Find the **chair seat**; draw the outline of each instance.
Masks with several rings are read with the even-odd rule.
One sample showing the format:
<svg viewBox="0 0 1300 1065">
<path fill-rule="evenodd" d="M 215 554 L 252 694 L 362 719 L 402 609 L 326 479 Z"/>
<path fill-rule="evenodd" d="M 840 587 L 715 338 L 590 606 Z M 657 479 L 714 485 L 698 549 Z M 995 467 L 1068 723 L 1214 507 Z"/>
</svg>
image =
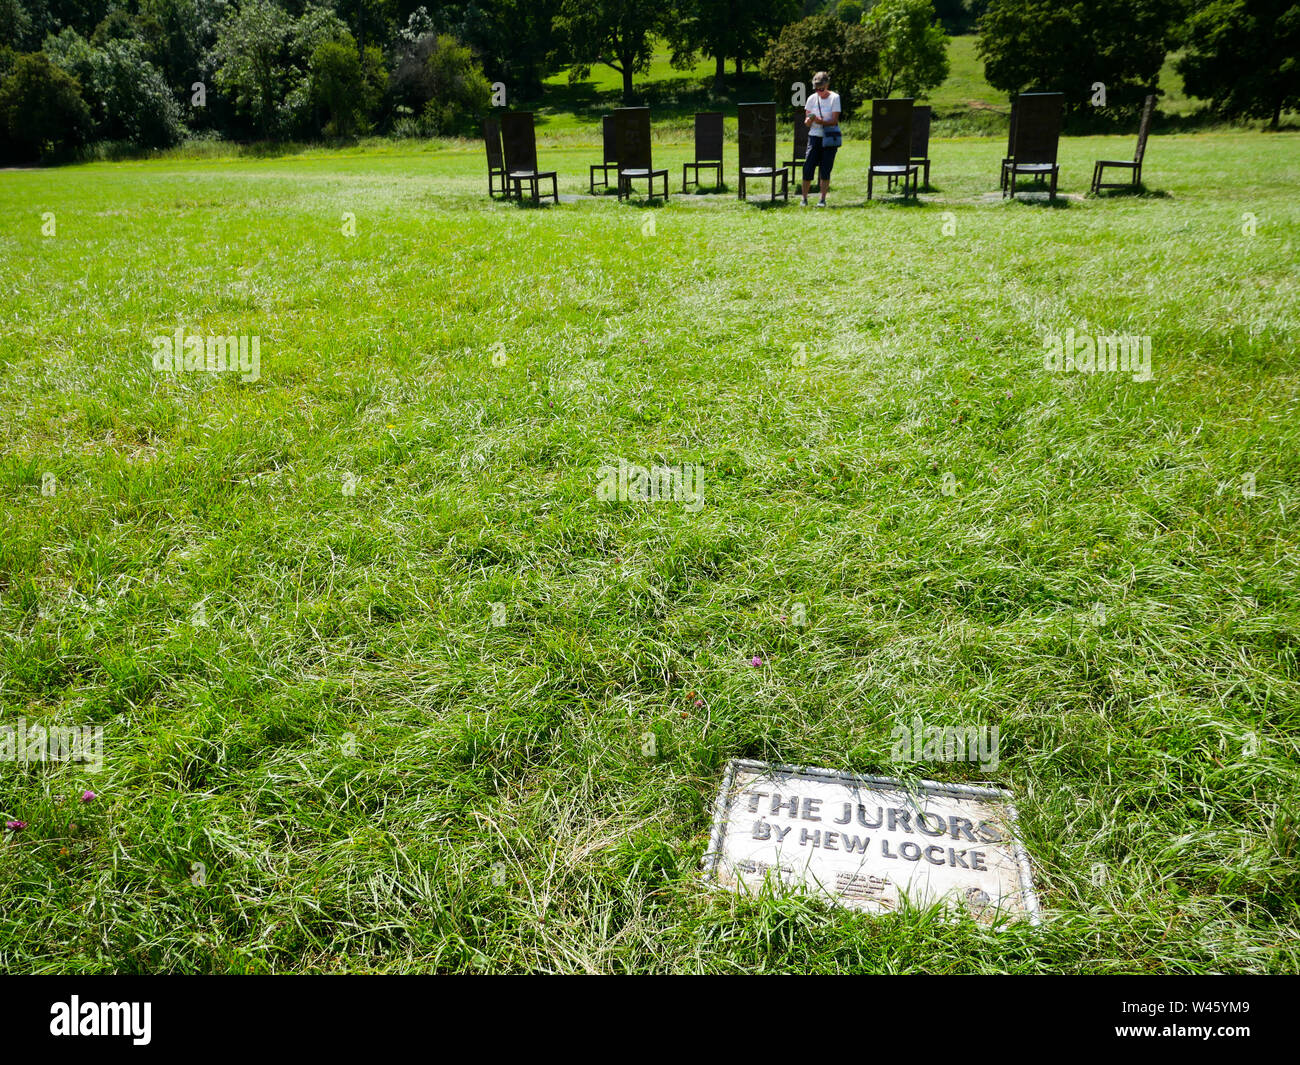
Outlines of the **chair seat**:
<svg viewBox="0 0 1300 1065">
<path fill-rule="evenodd" d="M 619 170 L 621 176 L 638 177 L 651 176 L 663 174 L 667 174 L 667 169 L 656 169 L 652 170 L 643 168 L 630 168 Z"/>
<path fill-rule="evenodd" d="M 1123 167 L 1136 168 L 1139 164 L 1133 161 L 1098 160 L 1098 165 L 1113 167 Z"/>
<path fill-rule="evenodd" d="M 1017 172 L 1028 173 L 1048 173 L 1056 169 L 1059 164 L 1053 163 L 1027 163 L 1013 162 L 1010 166 L 1014 168 Z"/>
<path fill-rule="evenodd" d="M 509 177 L 512 179 L 523 178 L 521 179 L 544 178 L 556 176 L 556 172 L 544 172 L 528 170 L 509 171 Z"/>
<path fill-rule="evenodd" d="M 903 165 L 883 164 L 872 164 L 870 167 L 871 171 L 878 174 L 898 174 L 909 173 L 918 168 L 914 164 Z"/>
<path fill-rule="evenodd" d="M 742 173 L 748 176 L 769 176 L 780 173 L 786 168 L 762 167 L 747 167 L 740 169 Z"/>
</svg>

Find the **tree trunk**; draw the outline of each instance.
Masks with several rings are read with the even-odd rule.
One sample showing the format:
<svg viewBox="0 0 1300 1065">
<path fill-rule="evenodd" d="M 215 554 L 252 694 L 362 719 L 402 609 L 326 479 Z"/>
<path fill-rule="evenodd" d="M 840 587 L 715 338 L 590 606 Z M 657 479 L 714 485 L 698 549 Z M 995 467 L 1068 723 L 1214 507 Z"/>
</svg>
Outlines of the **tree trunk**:
<svg viewBox="0 0 1300 1065">
<path fill-rule="evenodd" d="M 1282 103 L 1280 98 L 1275 104 L 1270 125 L 1270 128 L 1275 130 L 1279 128 L 1280 115 L 1282 108 Z"/>
<path fill-rule="evenodd" d="M 743 76 L 743 61 L 739 56 L 735 60 L 735 73 L 737 77 Z"/>
<path fill-rule="evenodd" d="M 633 104 L 633 79 L 632 62 L 629 60 L 624 60 L 622 64 L 623 92 L 623 102 L 626 104 Z"/>
<path fill-rule="evenodd" d="M 713 85 L 713 90 L 714 94 L 719 95 L 725 93 L 725 56 L 720 52 L 715 58 L 715 71 Z"/>
</svg>

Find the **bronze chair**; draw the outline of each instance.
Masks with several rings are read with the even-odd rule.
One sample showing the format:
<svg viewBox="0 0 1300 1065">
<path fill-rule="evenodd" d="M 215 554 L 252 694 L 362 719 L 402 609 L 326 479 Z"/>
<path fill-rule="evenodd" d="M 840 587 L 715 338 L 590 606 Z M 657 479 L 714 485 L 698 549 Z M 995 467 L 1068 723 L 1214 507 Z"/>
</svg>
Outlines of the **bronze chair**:
<svg viewBox="0 0 1300 1065">
<path fill-rule="evenodd" d="M 928 189 L 930 185 L 930 160 L 928 156 L 928 145 L 931 127 L 932 109 L 929 105 L 913 106 L 910 154 L 910 162 L 924 169 L 924 186 Z M 888 179 L 888 188 L 892 189 L 898 179 L 897 175 Z"/>
<path fill-rule="evenodd" d="M 927 105 L 913 107 L 913 119 L 911 153 L 911 161 L 924 168 L 924 186 L 929 190 L 931 162 L 928 153 L 932 119 L 932 107 Z"/>
<path fill-rule="evenodd" d="M 501 129 L 499 120 L 495 117 L 484 120 L 483 131 L 489 174 L 489 194 L 492 198 L 497 192 L 508 193 L 507 181 L 502 149 Z"/>
<path fill-rule="evenodd" d="M 615 110 L 616 150 L 618 163 L 617 180 L 617 190 L 619 201 L 631 196 L 633 180 L 647 180 L 648 196 L 654 198 L 654 183 L 656 178 L 663 177 L 663 199 L 668 200 L 668 169 L 654 169 L 652 161 L 650 113 L 647 107 L 623 108 Z"/>
<path fill-rule="evenodd" d="M 901 178 L 903 183 L 903 196 L 907 197 L 909 188 L 914 199 L 918 190 L 920 166 L 911 160 L 913 100 L 909 98 L 873 100 L 870 154 L 868 174 L 868 199 L 872 199 L 874 176 L 884 176 L 892 182 Z"/>
<path fill-rule="evenodd" d="M 1001 169 L 1000 187 L 1006 190 L 1008 168 L 1013 160 L 1012 153 L 1014 144 L 1016 117 L 1016 104 L 1013 98 L 1010 109 L 1009 120 L 1008 142 L 1006 152 L 1002 160 Z"/>
<path fill-rule="evenodd" d="M 613 116 L 602 116 L 602 162 L 597 164 L 591 164 L 589 174 L 591 195 L 594 195 L 596 187 L 595 180 L 595 173 L 599 170 L 602 174 L 601 187 L 607 189 L 609 184 L 608 175 L 610 170 L 617 172 L 617 158 L 615 124 Z"/>
<path fill-rule="evenodd" d="M 791 169 L 792 174 L 797 174 L 804 162 L 807 154 L 808 142 L 808 128 L 805 123 L 806 111 L 802 108 L 794 108 L 792 112 L 793 132 L 793 150 L 791 159 L 781 164 Z"/>
<path fill-rule="evenodd" d="M 1099 160 L 1095 162 L 1091 188 L 1092 193 L 1096 193 L 1105 188 L 1135 188 L 1140 186 L 1143 161 L 1156 96 L 1152 94 L 1145 97 L 1140 120 L 1137 144 L 1133 161 Z M 1104 183 L 1104 170 L 1109 167 L 1130 169 L 1130 180 L 1125 182 Z"/>
<path fill-rule="evenodd" d="M 723 148 L 724 136 L 723 115 L 720 111 L 695 114 L 695 157 L 693 162 L 683 163 L 683 175 L 682 192 L 687 193 L 687 172 L 692 169 L 695 175 L 693 183 L 699 188 L 699 172 L 701 168 L 712 169 L 716 171 L 718 187 L 723 184 Z"/>
<path fill-rule="evenodd" d="M 557 176 L 555 171 L 544 172 L 538 171 L 534 121 L 534 114 L 530 112 L 508 112 L 502 116 L 502 129 L 506 177 L 509 183 L 508 195 L 522 202 L 524 182 L 529 184 L 533 201 L 540 202 L 540 182 L 549 178 L 553 190 L 548 194 L 558 206 Z"/>
<path fill-rule="evenodd" d="M 789 172 L 786 166 L 776 166 L 776 103 L 743 103 L 738 106 L 738 129 L 739 199 L 747 199 L 747 182 L 756 179 L 769 178 L 771 183 L 771 200 L 776 200 L 778 177 L 781 184 L 781 195 L 788 203 L 789 193 Z"/>
<path fill-rule="evenodd" d="M 1032 176 L 1040 182 L 1050 176 L 1050 199 L 1054 200 L 1059 176 L 1058 152 L 1063 95 L 1059 93 L 1023 93 L 1017 98 L 1010 161 L 1004 165 L 1007 182 L 1002 194 L 1014 198 L 1017 175 Z"/>
</svg>

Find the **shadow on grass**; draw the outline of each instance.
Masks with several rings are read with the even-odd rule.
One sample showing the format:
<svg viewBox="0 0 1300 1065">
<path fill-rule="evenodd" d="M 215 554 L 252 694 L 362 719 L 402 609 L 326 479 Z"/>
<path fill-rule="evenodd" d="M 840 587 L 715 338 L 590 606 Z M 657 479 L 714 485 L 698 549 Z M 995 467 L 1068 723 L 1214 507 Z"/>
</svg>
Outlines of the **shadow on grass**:
<svg viewBox="0 0 1300 1065">
<path fill-rule="evenodd" d="M 1019 192 L 1015 195 L 1006 197 L 1004 202 L 1031 207 L 1056 209 L 1061 210 L 1069 208 L 1072 203 L 1069 197 L 1059 191 L 1054 199 L 1050 198 L 1047 192 Z"/>
<path fill-rule="evenodd" d="M 1099 201 L 1114 199 L 1159 200 L 1172 199 L 1171 194 L 1166 191 L 1149 189 L 1144 185 L 1138 185 L 1112 189 L 1103 189 L 1097 192 L 1091 192 L 1087 194 L 1088 198 Z"/>
</svg>

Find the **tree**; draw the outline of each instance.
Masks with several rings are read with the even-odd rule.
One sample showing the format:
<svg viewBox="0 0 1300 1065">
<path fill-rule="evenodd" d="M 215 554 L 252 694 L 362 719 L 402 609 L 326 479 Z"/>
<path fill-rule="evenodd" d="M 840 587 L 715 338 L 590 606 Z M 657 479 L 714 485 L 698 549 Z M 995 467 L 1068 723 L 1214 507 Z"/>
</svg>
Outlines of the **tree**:
<svg viewBox="0 0 1300 1065">
<path fill-rule="evenodd" d="M 264 137 L 319 133 L 319 127 L 312 123 L 314 111 L 310 70 L 311 58 L 319 45 L 327 41 L 349 39 L 347 27 L 330 9 L 310 5 L 297 20 L 269 0 L 246 0 L 237 11 L 230 12 L 219 26 L 213 53 L 218 88 L 232 96 L 236 110 L 250 122 L 254 131 Z"/>
<path fill-rule="evenodd" d="M 231 10 L 219 25 L 213 55 L 216 62 L 215 78 L 218 87 L 233 98 L 236 111 L 250 120 L 254 129 L 264 136 L 272 135 L 280 124 L 280 105 L 288 93 L 291 74 L 287 61 L 287 47 L 292 28 L 292 19 L 284 9 L 266 0 L 246 0 L 237 9 Z"/>
<path fill-rule="evenodd" d="M 904 97 L 918 97 L 939 86 L 949 76 L 948 37 L 937 21 L 931 0 L 880 0 L 863 18 L 863 24 L 879 44 L 880 56 L 876 90 L 885 97 L 892 96 L 896 88 Z"/>
<path fill-rule="evenodd" d="M 325 110 L 329 117 L 324 129 L 327 136 L 349 137 L 359 129 L 368 129 L 370 116 L 381 98 L 386 78 L 382 55 L 373 45 L 361 50 L 350 33 L 338 39 L 326 39 L 317 44 L 310 57 L 312 103 Z"/>
<path fill-rule="evenodd" d="M 761 66 L 762 73 L 774 84 L 778 100 L 790 96 L 792 84 L 798 81 L 809 87 L 814 73 L 824 69 L 830 74 L 832 87 L 840 92 L 845 115 L 852 114 L 856 100 L 869 98 L 871 81 L 879 65 L 880 53 L 878 45 L 862 25 L 848 25 L 831 16 L 815 15 L 786 26 L 764 55 Z"/>
<path fill-rule="evenodd" d="M 857 24 L 863 21 L 864 9 L 862 4 L 857 0 L 841 0 L 834 8 L 835 17 L 848 24 Z"/>
<path fill-rule="evenodd" d="M 334 12 L 347 24 L 359 46 L 358 55 L 362 54 L 369 43 L 377 45 L 390 41 L 394 30 L 394 18 L 396 7 L 394 0 L 334 0 Z"/>
<path fill-rule="evenodd" d="M 5 42 L 4 47 L 11 45 L 21 48 L 35 45 L 39 39 L 33 32 L 34 26 L 32 16 L 21 0 L 0 0 L 0 41 Z"/>
<path fill-rule="evenodd" d="M 1187 51 L 1176 65 L 1189 95 L 1207 99 L 1228 116 L 1271 117 L 1270 127 L 1277 129 L 1283 108 L 1300 108 L 1300 5 L 1291 0 L 1209 0 L 1208 5 L 1197 10 L 1186 23 L 1182 37 Z"/>
<path fill-rule="evenodd" d="M 437 136 L 468 131 L 487 110 L 491 96 L 490 86 L 469 49 L 450 36 L 425 33 L 408 43 L 393 73 L 392 84 L 394 95 L 402 104 L 421 116 L 421 124 L 426 132 Z"/>
<path fill-rule="evenodd" d="M 12 69 L 0 84 L 0 152 L 6 159 L 23 162 L 46 158 L 83 144 L 91 131 L 91 116 L 76 80 L 54 64 L 42 52 L 18 55 Z"/>
<path fill-rule="evenodd" d="M 1030 89 L 1062 92 L 1069 109 L 1080 109 L 1092 98 L 1094 82 L 1105 85 L 1107 106 L 1123 110 L 1137 109 L 1146 93 L 1154 91 L 1169 46 L 1179 0 L 990 0 L 979 22 L 978 53 L 984 61 L 985 77 L 992 86 L 1012 94 Z"/>
<path fill-rule="evenodd" d="M 653 54 L 655 36 L 666 30 L 670 13 L 659 4 L 645 0 L 561 0 L 555 26 L 566 46 L 571 63 L 570 81 L 586 77 L 594 64 L 606 65 L 620 73 L 623 81 L 623 101 L 629 104 L 633 99 L 633 75 L 647 69 Z"/>
<path fill-rule="evenodd" d="M 178 104 L 159 70 L 150 62 L 140 41 L 133 36 L 115 36 L 111 32 L 99 35 L 101 46 L 97 47 L 70 27 L 46 39 L 45 50 L 53 63 L 78 80 L 87 101 L 94 124 L 93 135 L 99 139 L 121 141 L 148 148 L 167 147 L 178 143 L 184 133 Z"/>
<path fill-rule="evenodd" d="M 725 63 L 728 58 L 736 60 L 739 69 L 745 62 L 759 62 L 773 37 L 777 35 L 782 27 L 798 16 L 799 0 L 681 0 L 676 13 L 664 31 L 672 49 L 674 65 L 682 69 L 693 65 L 696 55 L 702 53 L 715 59 L 713 89 L 717 94 L 725 91 Z"/>
</svg>

